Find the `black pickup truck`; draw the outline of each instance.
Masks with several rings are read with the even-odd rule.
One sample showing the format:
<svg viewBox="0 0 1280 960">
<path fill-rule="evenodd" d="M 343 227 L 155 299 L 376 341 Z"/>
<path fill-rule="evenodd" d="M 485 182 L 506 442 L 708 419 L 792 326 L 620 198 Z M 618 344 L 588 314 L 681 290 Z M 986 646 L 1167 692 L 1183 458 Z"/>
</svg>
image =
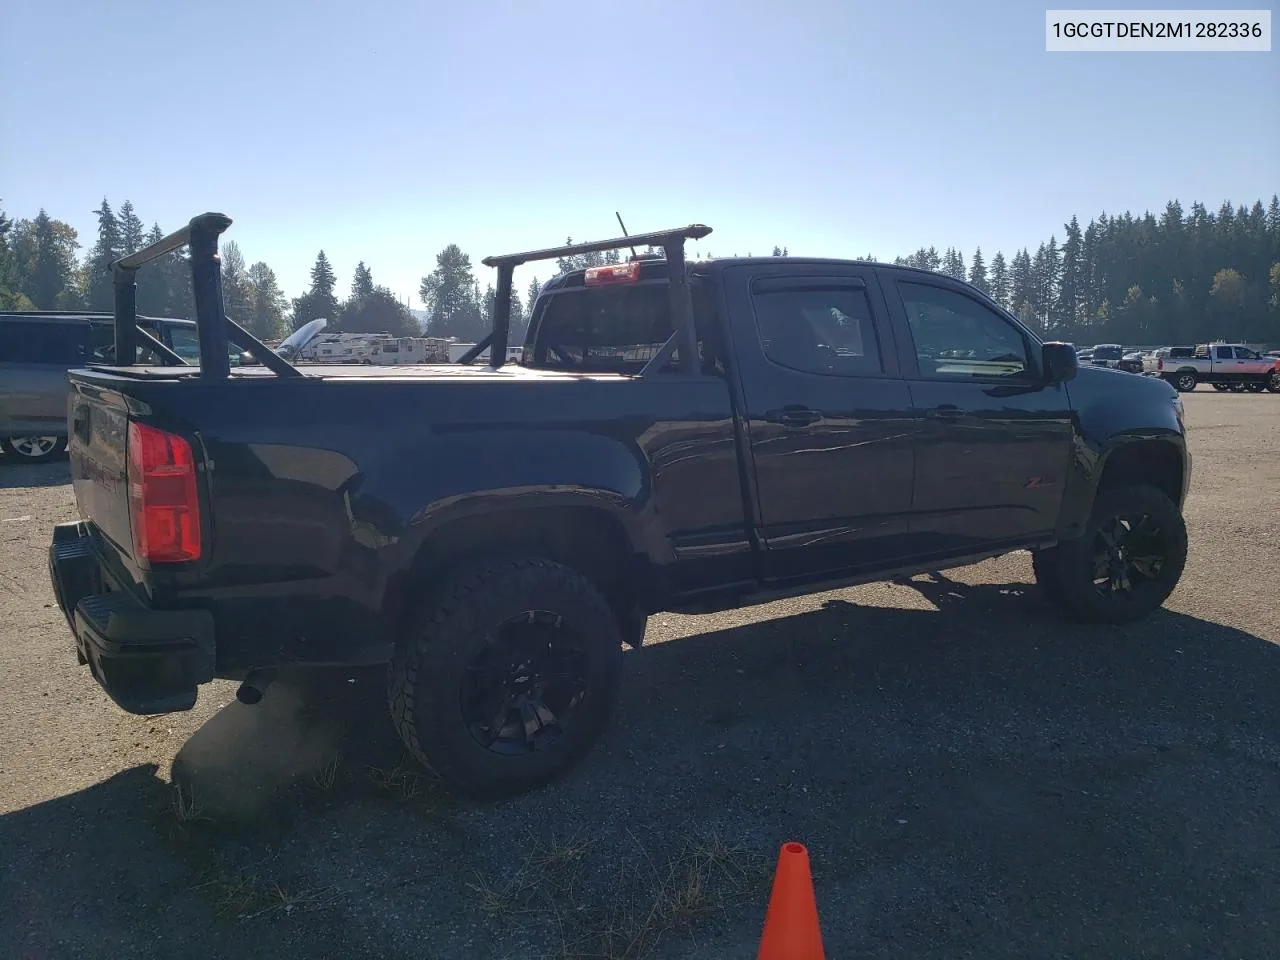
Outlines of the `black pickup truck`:
<svg viewBox="0 0 1280 960">
<path fill-rule="evenodd" d="M 1079 364 L 1069 344 L 1045 343 L 976 289 L 936 273 L 876 263 L 782 257 L 686 261 L 685 241 L 711 232 L 704 225 L 484 260 L 499 273 L 492 333 L 455 364 L 417 367 L 293 367 L 223 315 L 217 242 L 229 219 L 209 214 L 116 266 L 115 356 L 134 356 L 133 274 L 149 260 L 189 244 L 202 358 L 198 368 L 156 345 L 167 366 L 92 366 L 69 373 L 70 462 L 80 519 L 54 529 L 50 574 L 82 661 L 120 707 L 135 714 L 190 710 L 200 685 L 219 677 L 240 680 L 240 700 L 253 704 L 282 668 L 387 666 L 390 710 L 409 750 L 456 788 L 478 796 L 515 793 L 558 776 L 586 752 L 608 719 L 618 692 L 624 645 L 641 645 L 647 616 L 657 611 L 707 612 L 960 564 L 1026 548 L 1045 594 L 1068 617 L 1105 624 L 1137 620 L 1163 604 L 1182 575 L 1188 543 L 1181 513 L 1190 473 L 1180 400 L 1169 384 Z M 521 263 L 635 245 L 665 251 L 556 277 L 540 291 L 519 362 L 506 362 L 512 270 Z M 227 367 L 228 339 L 261 363 Z"/>
</svg>

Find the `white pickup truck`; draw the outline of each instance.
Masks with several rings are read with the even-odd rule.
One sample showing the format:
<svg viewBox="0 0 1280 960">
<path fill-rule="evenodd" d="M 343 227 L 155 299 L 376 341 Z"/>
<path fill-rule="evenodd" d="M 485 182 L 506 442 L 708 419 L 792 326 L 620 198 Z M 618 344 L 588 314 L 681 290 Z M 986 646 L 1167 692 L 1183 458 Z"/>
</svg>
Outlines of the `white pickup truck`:
<svg viewBox="0 0 1280 960">
<path fill-rule="evenodd" d="M 1263 356 L 1242 344 L 1199 344 L 1189 356 L 1184 348 L 1174 348 L 1168 351 L 1157 350 L 1143 372 L 1166 379 L 1180 392 L 1193 391 L 1199 383 L 1208 383 L 1220 390 L 1259 392 L 1266 390 L 1280 393 L 1280 372 L 1277 368 L 1275 358 Z"/>
</svg>

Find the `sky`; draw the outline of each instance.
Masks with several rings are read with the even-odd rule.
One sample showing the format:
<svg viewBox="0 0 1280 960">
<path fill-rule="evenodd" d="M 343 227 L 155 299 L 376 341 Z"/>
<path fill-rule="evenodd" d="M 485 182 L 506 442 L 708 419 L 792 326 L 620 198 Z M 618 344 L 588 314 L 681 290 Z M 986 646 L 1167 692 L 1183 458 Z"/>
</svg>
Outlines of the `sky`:
<svg viewBox="0 0 1280 960">
<path fill-rule="evenodd" d="M 11 218 L 32 217 L 42 208 L 78 229 L 84 249 L 94 243 L 97 205 L 131 200 L 144 221 L 170 231 L 201 211 L 221 211 L 235 220 L 229 232 L 249 261 L 266 260 L 290 296 L 301 294 L 318 250 L 325 250 L 345 292 L 357 261 L 416 308 L 420 282 L 445 244 L 456 243 L 473 258 L 482 287 L 497 273 L 477 263 L 483 256 L 617 235 L 616 210 L 633 233 L 700 221 L 714 229 L 690 254 L 766 254 L 778 243 L 794 254 L 890 259 L 925 245 L 1010 253 L 1058 235 L 1072 215 L 1162 210 L 1167 201 L 1247 204 L 1280 191 L 1280 48 L 1268 53 L 1046 53 L 1045 6 L 1016 1 L 852 3 L 833 0 L 651 0 L 645 3 L 579 4 L 518 0 L 444 4 L 420 0 L 176 3 L 171 0 L 3 0 L 0 4 L 0 205 Z M 526 264 L 515 275 L 519 290 L 555 270 Z"/>
</svg>

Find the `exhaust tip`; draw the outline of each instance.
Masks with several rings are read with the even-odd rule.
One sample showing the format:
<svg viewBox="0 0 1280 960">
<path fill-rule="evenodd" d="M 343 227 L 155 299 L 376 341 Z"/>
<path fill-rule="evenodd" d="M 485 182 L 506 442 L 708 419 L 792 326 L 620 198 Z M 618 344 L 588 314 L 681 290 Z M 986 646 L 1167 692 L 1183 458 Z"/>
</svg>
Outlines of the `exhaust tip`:
<svg viewBox="0 0 1280 960">
<path fill-rule="evenodd" d="M 237 689 L 236 697 L 239 702 L 248 705 L 255 705 L 263 699 L 266 690 L 276 677 L 276 670 L 255 670 L 250 673 Z"/>
</svg>

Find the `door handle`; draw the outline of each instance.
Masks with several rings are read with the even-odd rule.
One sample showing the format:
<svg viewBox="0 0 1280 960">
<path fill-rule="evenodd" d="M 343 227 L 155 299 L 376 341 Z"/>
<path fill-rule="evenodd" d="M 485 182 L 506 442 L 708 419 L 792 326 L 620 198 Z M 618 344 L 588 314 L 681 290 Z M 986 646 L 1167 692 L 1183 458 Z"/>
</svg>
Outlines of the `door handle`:
<svg viewBox="0 0 1280 960">
<path fill-rule="evenodd" d="M 949 404 L 944 404 L 937 407 L 925 410 L 925 416 L 928 418 L 949 421 L 957 419 L 961 416 L 962 412 L 958 406 Z"/>
<path fill-rule="evenodd" d="M 766 419 L 771 422 L 780 424 L 784 426 L 795 427 L 807 426 L 822 418 L 821 412 L 797 405 L 791 405 L 778 410 L 771 410 L 766 412 Z"/>
</svg>

